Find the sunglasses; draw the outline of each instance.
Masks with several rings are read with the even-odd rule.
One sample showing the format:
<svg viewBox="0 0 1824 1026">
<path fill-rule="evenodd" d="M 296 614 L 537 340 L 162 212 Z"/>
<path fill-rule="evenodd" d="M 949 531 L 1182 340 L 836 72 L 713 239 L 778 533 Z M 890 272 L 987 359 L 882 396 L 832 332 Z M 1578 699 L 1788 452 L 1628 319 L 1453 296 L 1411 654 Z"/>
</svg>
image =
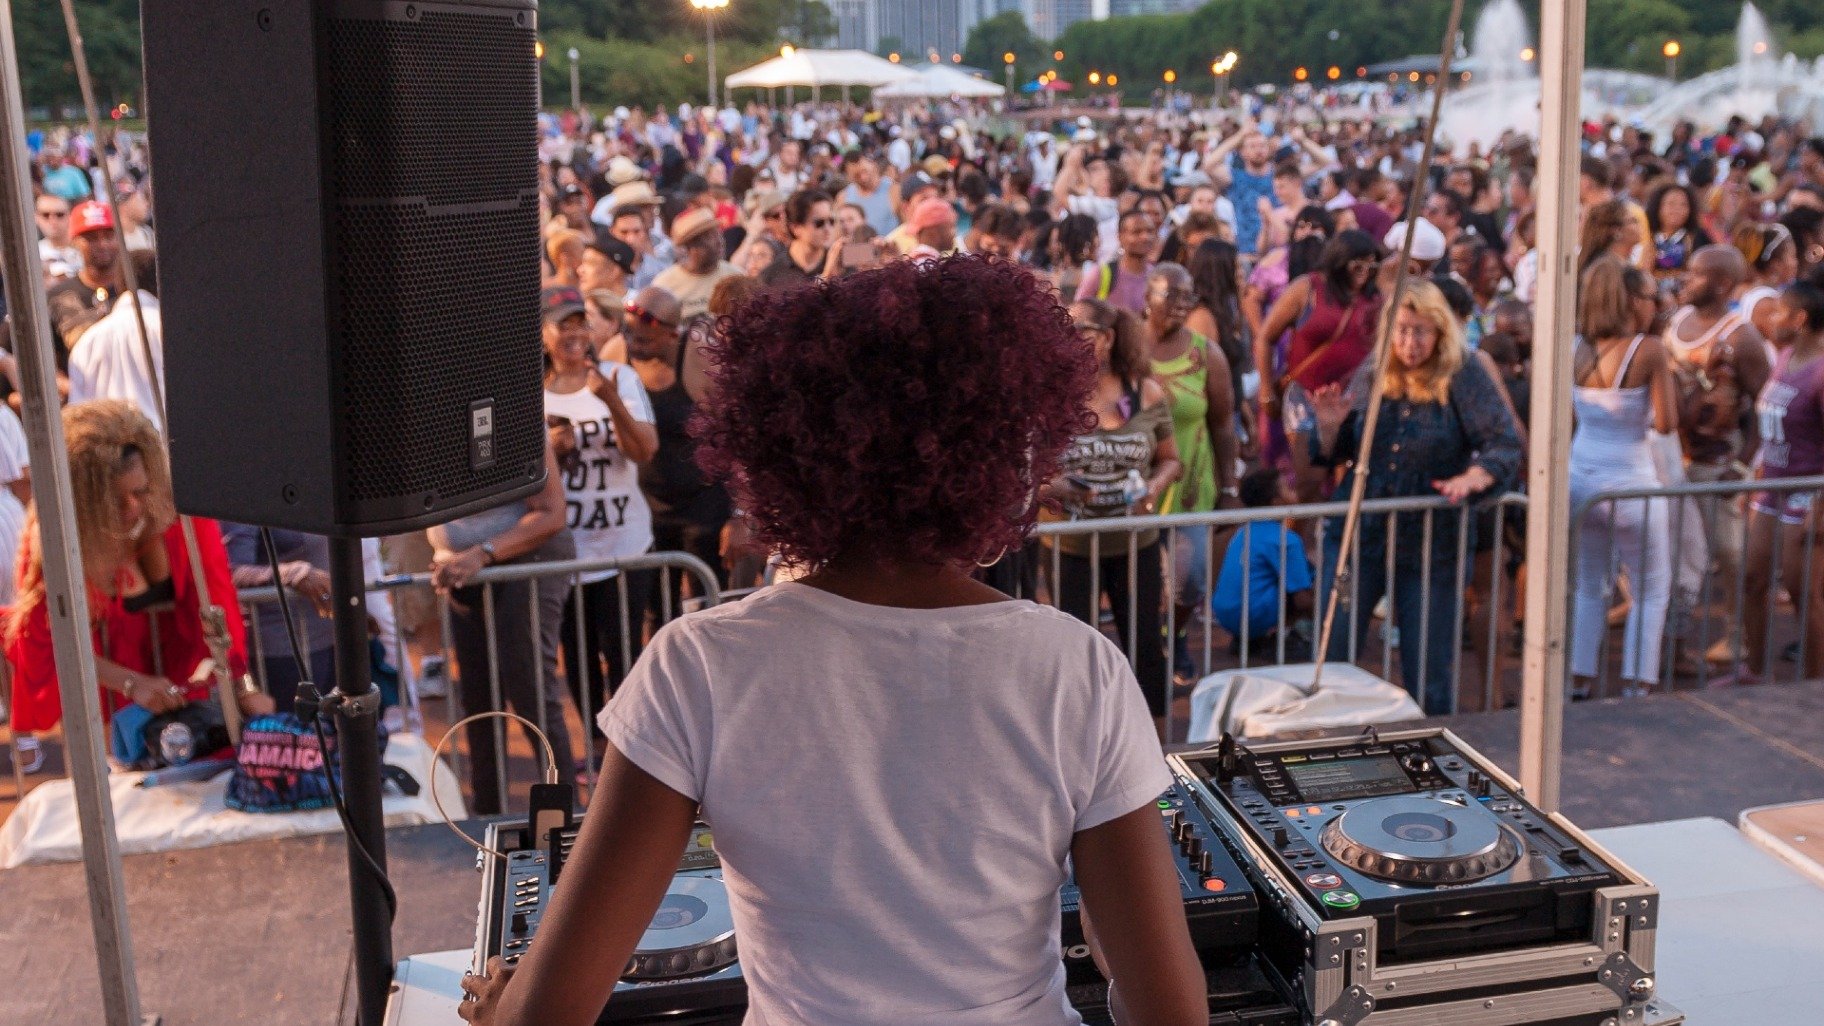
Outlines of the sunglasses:
<svg viewBox="0 0 1824 1026">
<path fill-rule="evenodd" d="M 814 218 L 805 223 L 816 229 L 822 229 L 833 225 L 835 222 L 833 218 L 824 217 L 826 218 Z"/>
<path fill-rule="evenodd" d="M 1092 322 L 1073 322 L 1073 327 L 1080 335 L 1095 334 L 1099 334 L 1106 330 L 1105 328 Z"/>
<path fill-rule="evenodd" d="M 624 304 L 624 312 L 638 323 L 647 327 L 661 327 L 675 330 L 676 325 L 659 318 L 636 303 L 631 301 Z"/>
<path fill-rule="evenodd" d="M 782 210 L 774 210 L 764 215 L 764 220 L 775 220 L 782 219 L 784 215 Z"/>
<path fill-rule="evenodd" d="M 37 216 L 57 219 L 69 217 L 69 210 L 37 210 Z"/>
</svg>

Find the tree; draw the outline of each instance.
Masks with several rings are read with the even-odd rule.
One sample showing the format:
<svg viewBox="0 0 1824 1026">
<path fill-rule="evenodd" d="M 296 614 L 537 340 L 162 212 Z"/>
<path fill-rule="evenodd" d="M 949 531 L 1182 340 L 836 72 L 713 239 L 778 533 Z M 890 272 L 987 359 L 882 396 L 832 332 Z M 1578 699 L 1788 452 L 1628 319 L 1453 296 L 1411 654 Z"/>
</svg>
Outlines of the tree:
<svg viewBox="0 0 1824 1026">
<path fill-rule="evenodd" d="M 964 63 L 978 68 L 990 70 L 1004 68 L 1004 54 L 1011 52 L 1015 55 L 1016 81 L 1025 81 L 1037 74 L 1040 65 L 1048 63 L 1050 47 L 1035 37 L 1019 11 L 1009 11 L 977 23 L 969 34 L 962 51 Z"/>
</svg>

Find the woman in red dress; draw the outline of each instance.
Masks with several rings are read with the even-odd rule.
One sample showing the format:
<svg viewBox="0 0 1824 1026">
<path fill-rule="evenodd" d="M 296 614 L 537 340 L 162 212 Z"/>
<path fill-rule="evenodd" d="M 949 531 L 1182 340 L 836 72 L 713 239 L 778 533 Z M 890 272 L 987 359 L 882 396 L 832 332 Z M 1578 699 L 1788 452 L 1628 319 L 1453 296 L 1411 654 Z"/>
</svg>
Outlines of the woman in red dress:
<svg viewBox="0 0 1824 1026">
<path fill-rule="evenodd" d="M 104 719 L 132 702 L 157 715 L 209 698 L 212 678 L 204 664 L 211 656 L 202 625 L 201 601 L 174 506 L 166 455 L 158 431 L 130 402 L 99 400 L 71 406 L 62 411 L 81 555 L 89 592 L 89 610 Z M 62 715 L 44 582 L 40 532 L 34 509 L 21 544 L 16 604 L 5 615 L 4 652 L 14 674 L 13 728 L 19 736 L 56 727 Z M 210 597 L 225 612 L 231 677 L 240 681 L 246 670 L 244 631 L 219 526 L 212 520 L 195 519 L 195 534 Z M 244 715 L 271 712 L 271 699 L 256 691 L 238 697 Z"/>
</svg>

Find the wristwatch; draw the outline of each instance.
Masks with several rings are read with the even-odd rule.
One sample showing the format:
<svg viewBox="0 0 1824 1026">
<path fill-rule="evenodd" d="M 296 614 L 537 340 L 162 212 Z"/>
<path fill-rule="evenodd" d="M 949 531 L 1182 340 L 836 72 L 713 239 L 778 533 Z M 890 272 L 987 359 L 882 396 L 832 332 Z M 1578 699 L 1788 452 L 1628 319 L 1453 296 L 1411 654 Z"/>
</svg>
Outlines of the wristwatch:
<svg viewBox="0 0 1824 1026">
<path fill-rule="evenodd" d="M 490 567 L 496 564 L 499 558 L 495 547 L 491 541 L 485 541 L 478 546 L 485 559 L 485 565 Z"/>
</svg>

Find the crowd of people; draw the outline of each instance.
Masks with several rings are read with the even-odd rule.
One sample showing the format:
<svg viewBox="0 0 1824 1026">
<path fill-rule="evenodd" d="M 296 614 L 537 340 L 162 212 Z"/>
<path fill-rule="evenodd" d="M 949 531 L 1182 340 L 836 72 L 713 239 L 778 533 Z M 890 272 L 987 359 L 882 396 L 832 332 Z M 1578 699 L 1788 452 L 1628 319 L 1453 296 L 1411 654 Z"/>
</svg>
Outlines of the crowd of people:
<svg viewBox="0 0 1824 1026">
<path fill-rule="evenodd" d="M 543 320 L 550 485 L 530 499 L 434 529 L 423 542 L 437 585 L 449 595 L 464 708 L 504 704 L 545 724 L 561 760 L 582 766 L 602 741 L 574 743 L 564 728 L 566 689 L 585 723 L 610 697 L 688 580 L 602 566 L 579 578 L 501 585 L 486 616 L 475 574 L 502 563 L 691 552 L 736 591 L 813 570 L 754 538 L 752 518 L 698 462 L 693 420 L 713 394 L 720 320 L 757 302 L 903 262 L 929 272 L 959 253 L 1019 267 L 1042 283 L 1095 359 L 1097 378 L 1053 478 L 1029 483 L 1048 521 L 1108 520 L 1107 531 L 1029 538 L 983 560 L 977 575 L 1009 595 L 1038 596 L 1094 624 L 1106 599 L 1154 716 L 1208 668 L 1192 656 L 1192 626 L 1204 621 L 1237 652 L 1313 655 L 1313 623 L 1337 571 L 1339 523 L 1261 521 L 1241 532 L 1127 530 L 1126 516 L 1285 506 L 1347 496 L 1348 468 L 1367 460 L 1369 498 L 1441 497 L 1431 515 L 1369 515 L 1331 657 L 1347 657 L 1385 619 L 1405 686 L 1432 713 L 1453 708 L 1465 609 L 1487 601 L 1492 573 L 1525 585 L 1518 559 L 1491 567 L 1492 500 L 1521 487 L 1538 262 L 1534 148 L 1517 135 L 1421 163 L 1422 131 L 1291 99 L 1214 113 L 997 114 L 940 104 L 885 110 L 848 104 L 569 112 L 547 119 L 541 145 Z M 1824 459 L 1824 138 L 1773 117 L 1704 134 L 1684 124 L 1665 139 L 1614 122 L 1587 125 L 1580 179 L 1579 333 L 1573 340 L 1576 417 L 1570 472 L 1574 502 L 1606 489 L 1816 475 Z M 1632 692 L 1655 686 L 1667 637 L 1680 674 L 1748 684 L 1766 675 L 1768 596 L 1783 590 L 1824 638 L 1824 552 L 1811 493 L 1774 486 L 1749 496 L 1596 504 L 1576 526 L 1572 662 L 1579 695 L 1591 687 L 1611 621 L 1625 623 L 1620 675 Z M 137 325 L 143 316 L 160 360 L 152 183 L 138 148 L 41 139 L 36 200 L 41 256 L 70 408 L 121 399 L 160 425 Z M 25 554 L 0 588 L 30 577 L 29 474 L 18 417 L 0 406 L 0 554 Z M 1712 582 L 1740 574 L 1746 631 L 1695 652 L 1676 618 L 1696 615 Z M 243 586 L 273 581 L 259 537 L 228 524 L 222 562 Z M 285 584 L 320 588 L 322 556 L 308 537 L 276 539 Z M 469 733 L 478 811 L 497 810 L 494 726 Z M 814 387 L 866 397 L 894 384 L 853 363 L 829 362 Z M 1377 431 L 1366 438 L 1379 337 L 1388 338 Z M 543 636 L 505 630 L 491 646 L 486 620 L 534 615 Z M 298 675 L 277 665 L 278 634 L 262 645 L 283 692 Z M 98 189 L 113 179 L 126 246 Z M 1810 645 L 1802 672 L 1824 678 L 1824 645 Z M 906 460 L 954 460 L 958 454 L 916 450 Z M 123 303 L 128 260 L 141 292 Z M 1406 238 L 1415 179 L 1423 199 Z M 327 632 L 305 646 L 326 659 Z"/>
<path fill-rule="evenodd" d="M 1021 263 L 1052 285 L 1100 359 L 1104 383 L 1091 402 L 1097 425 L 1066 453 L 1064 474 L 1039 489 L 1054 520 L 1182 512 L 1338 498 L 1367 410 L 1370 359 L 1385 321 L 1393 339 L 1368 496 L 1436 496 L 1473 505 L 1520 487 L 1538 259 L 1533 145 L 1511 133 L 1490 150 L 1444 148 L 1425 168 L 1421 131 L 1292 99 L 1211 116 L 1178 110 L 1069 119 L 1038 111 L 1019 123 L 940 105 L 885 113 L 849 105 L 617 111 L 598 122 L 566 115 L 545 140 L 553 208 L 550 282 L 579 288 L 599 350 L 616 358 L 630 292 L 644 282 L 701 300 L 725 278 L 748 277 L 764 290 L 844 276 L 890 261 L 964 252 Z M 1818 473 L 1809 445 L 1767 447 L 1785 416 L 1812 417 L 1804 311 L 1824 258 L 1824 139 L 1771 116 L 1704 135 L 1685 123 L 1664 139 L 1613 121 L 1587 125 L 1579 182 L 1579 321 L 1573 492 Z M 1743 573 L 1750 594 L 1782 587 L 1799 607 L 1801 567 L 1813 558 L 1808 493 L 1790 494 L 1771 515 L 1746 498 L 1597 504 L 1577 526 L 1576 694 L 1588 693 L 1610 619 L 1626 623 L 1620 675 L 1631 694 L 1654 686 L 1669 616 L 1690 617 L 1706 600 L 1706 581 Z M 1308 646 L 1310 597 L 1292 583 L 1329 580 L 1238 537 L 1211 558 L 1203 529 L 1130 533 L 1115 526 L 1095 544 L 1083 534 L 1005 554 L 984 577 L 1091 618 L 1103 600 L 1139 616 L 1114 618 L 1158 713 L 1169 681 L 1196 677 L 1185 630 L 1206 604 L 1255 611 L 1233 646 Z M 1524 581 L 1523 566 L 1485 567 L 1494 524 L 1482 512 L 1465 529 L 1479 555 L 1474 570 L 1458 566 L 1454 513 L 1428 518 L 1367 519 L 1351 601 L 1393 623 L 1405 684 L 1433 711 L 1451 707 L 1460 602 L 1481 602 L 1493 571 Z M 1717 683 L 1754 682 L 1765 672 L 1765 601 L 1747 631 L 1695 652 L 1672 630 L 1678 672 Z M 1327 552 L 1307 524 L 1291 537 L 1313 547 L 1319 571 L 1336 566 L 1336 525 L 1326 525 Z M 1395 266 L 1416 177 L 1426 179 L 1405 268 Z M 1252 574 L 1288 592 L 1289 603 L 1242 600 L 1259 582 L 1239 567 L 1261 556 Z M 1400 311 L 1385 309 L 1399 274 L 1412 278 Z M 1824 646 L 1810 646 L 1805 673 L 1824 671 Z M 1507 516 L 1511 550 L 1522 518 Z"/>
</svg>

